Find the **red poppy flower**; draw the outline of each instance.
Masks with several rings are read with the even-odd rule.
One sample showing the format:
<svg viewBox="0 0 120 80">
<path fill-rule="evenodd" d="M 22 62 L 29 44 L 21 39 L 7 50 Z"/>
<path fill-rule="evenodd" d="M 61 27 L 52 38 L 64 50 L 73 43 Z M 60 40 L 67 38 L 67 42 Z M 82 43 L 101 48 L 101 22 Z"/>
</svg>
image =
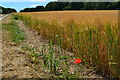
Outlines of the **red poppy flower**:
<svg viewBox="0 0 120 80">
<path fill-rule="evenodd" d="M 83 61 L 80 59 L 75 59 L 77 60 L 73 63 L 81 63 Z"/>
</svg>

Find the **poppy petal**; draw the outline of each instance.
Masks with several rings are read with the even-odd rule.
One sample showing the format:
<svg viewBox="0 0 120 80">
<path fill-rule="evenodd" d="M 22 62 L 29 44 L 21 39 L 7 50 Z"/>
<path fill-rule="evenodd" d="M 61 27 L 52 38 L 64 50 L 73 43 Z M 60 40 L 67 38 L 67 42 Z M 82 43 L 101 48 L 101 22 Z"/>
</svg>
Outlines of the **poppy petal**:
<svg viewBox="0 0 120 80">
<path fill-rule="evenodd" d="M 80 59 L 75 59 L 77 60 L 73 63 L 81 63 L 83 61 Z"/>
</svg>

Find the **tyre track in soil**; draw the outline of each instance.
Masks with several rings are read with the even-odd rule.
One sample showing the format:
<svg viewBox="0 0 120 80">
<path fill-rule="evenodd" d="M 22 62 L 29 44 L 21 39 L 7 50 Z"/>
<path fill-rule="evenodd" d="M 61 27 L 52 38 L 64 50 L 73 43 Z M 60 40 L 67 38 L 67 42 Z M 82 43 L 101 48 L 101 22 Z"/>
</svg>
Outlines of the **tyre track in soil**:
<svg viewBox="0 0 120 80">
<path fill-rule="evenodd" d="M 2 57 L 2 78 L 48 78 L 54 76 L 52 75 L 51 74 L 46 72 L 46 73 L 41 69 L 43 68 L 38 67 L 40 68 L 36 68 L 34 64 L 32 63 L 31 62 L 30 58 L 28 57 L 28 53 L 22 50 L 21 46 L 27 45 L 32 44 L 30 45 L 36 44 L 34 43 L 38 40 L 36 39 L 38 38 L 34 37 L 33 33 L 30 32 L 29 29 L 25 28 L 25 27 L 21 21 L 17 21 L 18 23 L 18 25 L 23 32 L 25 32 L 25 34 L 26 40 L 22 42 L 24 43 L 18 44 L 17 44 L 8 40 L 7 37 L 9 36 L 7 31 L 5 30 L 3 30 L 3 38 L 2 45 L 3 43 L 2 50 L 3 48 Z M 3 23 L 7 23 L 6 24 L 10 22 L 9 19 L 10 21 L 10 16 L 6 18 L 3 21 Z M 42 61 L 41 64 L 42 66 Z"/>
</svg>

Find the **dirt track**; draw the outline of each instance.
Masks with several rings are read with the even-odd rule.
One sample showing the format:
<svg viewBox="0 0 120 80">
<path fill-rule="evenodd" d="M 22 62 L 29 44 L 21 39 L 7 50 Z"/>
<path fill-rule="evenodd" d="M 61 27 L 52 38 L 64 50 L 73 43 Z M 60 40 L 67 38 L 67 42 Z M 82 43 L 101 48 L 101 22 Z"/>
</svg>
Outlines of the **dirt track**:
<svg viewBox="0 0 120 80">
<path fill-rule="evenodd" d="M 36 37 L 29 29 L 25 28 L 24 24 L 20 21 L 16 21 L 18 22 L 18 25 L 23 32 L 25 32 L 25 35 L 26 39 L 23 43 L 19 44 L 19 45 L 15 43 L 8 40 L 7 37 L 9 36 L 7 32 L 7 31 L 4 30 L 3 33 L 3 54 L 2 52 L 3 60 L 2 73 L 2 77 L 5 78 L 39 78 L 37 77 L 42 78 L 47 78 L 53 76 L 46 72 L 45 74 L 44 71 L 41 69 L 43 68 L 37 67 L 36 68 L 34 64 L 33 64 L 28 56 L 28 53 L 22 50 L 21 47 L 25 45 L 32 45 L 37 46 L 33 44 L 35 44 L 35 43 L 39 45 L 40 44 L 42 43 L 40 43 L 38 44 L 39 37 Z M 3 23 L 9 23 L 10 17 L 11 16 L 7 17 L 7 18 L 3 20 Z M 42 66 L 42 63 L 41 64 Z"/>
</svg>

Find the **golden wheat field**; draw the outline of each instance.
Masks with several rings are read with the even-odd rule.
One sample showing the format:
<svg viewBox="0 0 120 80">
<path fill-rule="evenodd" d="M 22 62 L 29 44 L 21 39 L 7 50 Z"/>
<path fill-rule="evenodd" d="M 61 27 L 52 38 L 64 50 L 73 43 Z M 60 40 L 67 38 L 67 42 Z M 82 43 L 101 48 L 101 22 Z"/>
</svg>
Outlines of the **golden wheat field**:
<svg viewBox="0 0 120 80">
<path fill-rule="evenodd" d="M 73 54 L 77 57 L 82 59 L 83 60 L 83 64 L 86 66 L 98 67 L 97 72 L 101 73 L 104 75 L 108 74 L 108 75 L 112 74 L 113 76 L 118 78 L 120 73 L 120 68 L 119 70 L 120 64 L 120 55 L 119 53 L 120 45 L 118 20 L 118 10 L 97 10 L 93 11 L 92 10 L 88 11 L 59 11 L 33 12 L 29 12 L 17 13 L 17 15 L 26 25 L 39 32 L 42 37 L 43 38 L 52 42 L 59 45 L 66 50 L 73 52 Z"/>
<path fill-rule="evenodd" d="M 76 22 L 79 23 L 91 23 L 95 24 L 101 22 L 99 23 L 104 23 L 108 22 L 116 24 L 118 23 L 118 10 L 106 10 L 108 11 L 104 10 L 95 11 L 89 10 L 91 11 L 53 11 L 39 12 L 35 12 L 21 13 L 24 14 L 31 15 L 33 17 L 46 20 L 50 21 L 55 20 L 62 22 L 67 22 L 72 19 Z"/>
</svg>

